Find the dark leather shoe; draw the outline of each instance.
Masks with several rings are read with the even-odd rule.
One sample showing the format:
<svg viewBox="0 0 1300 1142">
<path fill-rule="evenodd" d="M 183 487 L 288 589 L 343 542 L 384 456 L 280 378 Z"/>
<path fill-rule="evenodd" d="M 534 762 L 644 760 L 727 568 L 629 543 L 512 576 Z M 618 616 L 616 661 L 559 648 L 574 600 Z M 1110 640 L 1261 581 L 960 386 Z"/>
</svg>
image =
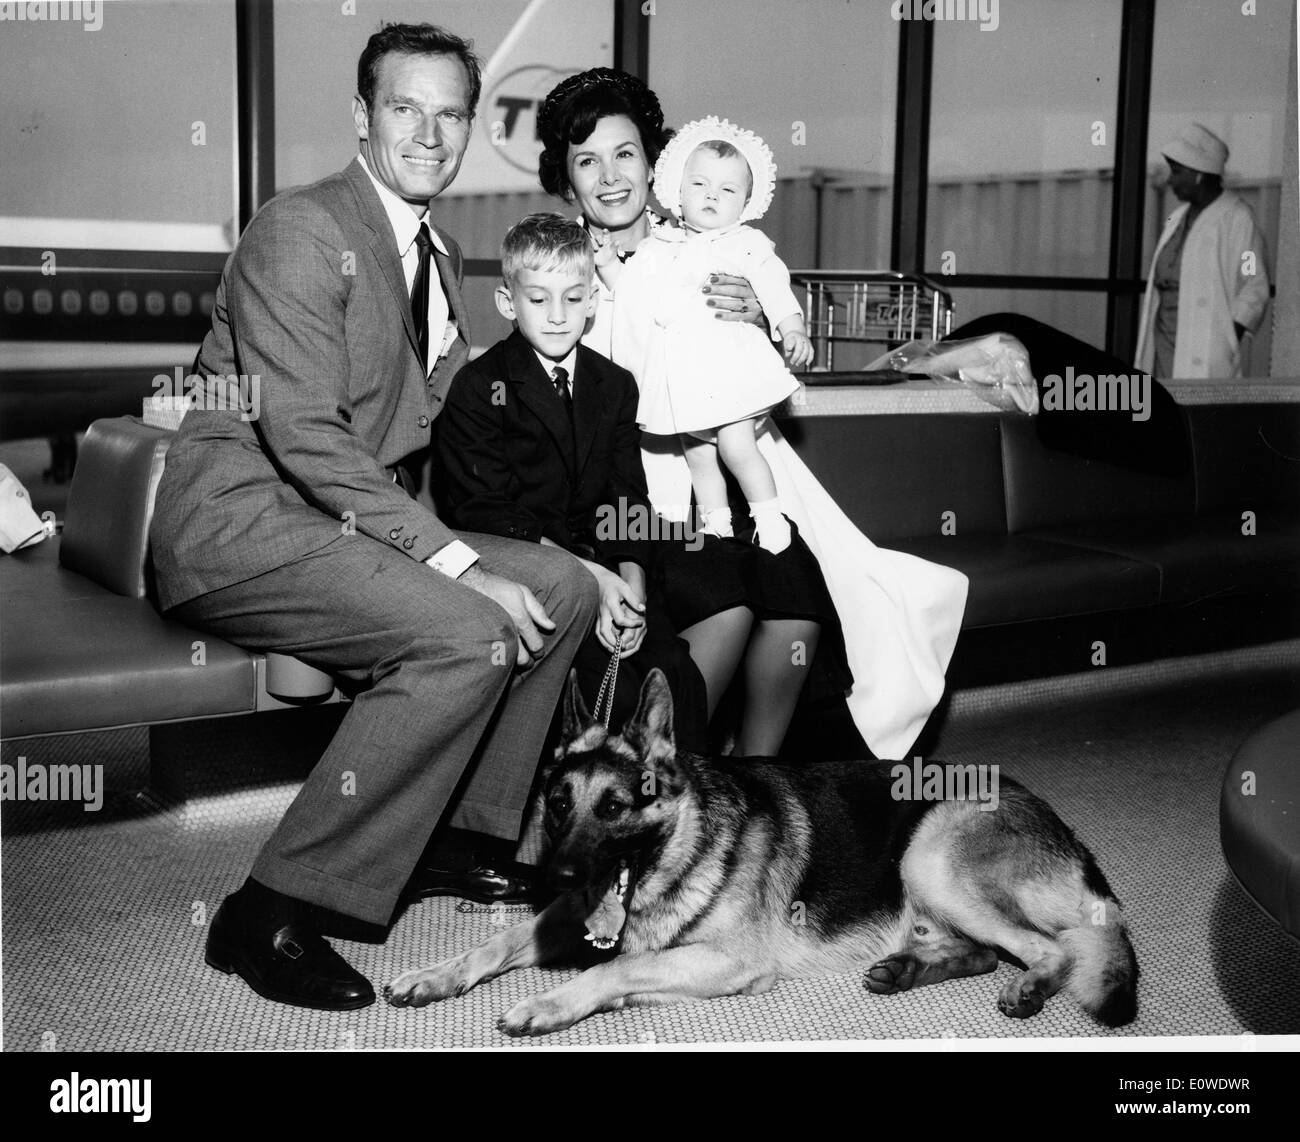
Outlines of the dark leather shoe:
<svg viewBox="0 0 1300 1142">
<path fill-rule="evenodd" d="M 518 865 L 510 872 L 499 871 L 484 864 L 466 871 L 455 871 L 432 868 L 421 868 L 416 871 L 403 894 L 403 898 L 409 901 L 436 896 L 453 896 L 485 904 L 532 904 L 538 899 L 537 878 Z"/>
<path fill-rule="evenodd" d="M 225 974 L 238 973 L 256 993 L 272 1001 L 305 1008 L 342 1011 L 363 1008 L 375 1002 L 373 986 L 347 963 L 310 924 L 302 920 L 289 922 L 273 931 L 260 931 L 240 923 L 239 909 L 228 898 L 219 908 L 212 921 L 205 949 L 205 962 Z"/>
</svg>

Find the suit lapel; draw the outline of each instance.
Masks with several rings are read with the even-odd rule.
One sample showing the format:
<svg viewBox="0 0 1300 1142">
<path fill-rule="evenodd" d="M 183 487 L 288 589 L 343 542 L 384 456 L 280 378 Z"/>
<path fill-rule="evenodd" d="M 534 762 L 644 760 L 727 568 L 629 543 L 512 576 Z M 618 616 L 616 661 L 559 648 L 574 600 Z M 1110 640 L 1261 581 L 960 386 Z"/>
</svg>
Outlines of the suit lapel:
<svg viewBox="0 0 1300 1142">
<path fill-rule="evenodd" d="M 415 329 L 410 296 L 407 291 L 404 272 L 390 227 L 385 232 L 372 235 L 371 247 L 383 271 L 387 282 L 400 311 L 410 347 L 418 359 L 419 351 L 418 337 Z"/>
<path fill-rule="evenodd" d="M 439 251 L 435 245 L 433 253 L 445 295 L 448 302 L 450 317 L 455 320 L 462 336 L 467 338 L 468 322 L 454 264 L 451 258 Z M 446 237 L 439 230 L 439 235 L 446 244 Z"/>
<path fill-rule="evenodd" d="M 344 174 L 356 197 L 359 216 L 371 232 L 370 246 L 400 313 L 412 352 L 418 356 L 418 343 L 405 276 L 391 225 L 379 195 L 366 172 L 357 160 L 353 160 L 345 169 Z"/>
<path fill-rule="evenodd" d="M 553 438 L 571 477 L 576 477 L 577 470 L 574 452 L 574 430 L 570 425 L 564 407 L 536 355 L 523 336 L 516 331 L 509 337 L 509 378 L 521 403 L 532 412 Z"/>
<path fill-rule="evenodd" d="M 599 356 L 580 344 L 575 363 L 574 404 L 574 418 L 576 457 L 576 472 L 581 475 L 587 463 L 604 412 L 605 390 Z"/>
</svg>

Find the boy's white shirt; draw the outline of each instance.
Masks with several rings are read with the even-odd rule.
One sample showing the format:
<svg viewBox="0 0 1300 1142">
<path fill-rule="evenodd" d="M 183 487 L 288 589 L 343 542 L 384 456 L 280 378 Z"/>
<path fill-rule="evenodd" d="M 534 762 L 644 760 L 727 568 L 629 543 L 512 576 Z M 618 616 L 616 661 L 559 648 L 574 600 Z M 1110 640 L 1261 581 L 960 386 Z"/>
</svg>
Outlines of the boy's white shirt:
<svg viewBox="0 0 1300 1142">
<path fill-rule="evenodd" d="M 571 396 L 575 394 L 577 345 L 576 344 L 560 362 L 553 361 L 531 346 L 548 379 L 552 379 L 555 368 L 564 368 L 568 376 L 567 386 Z"/>
</svg>

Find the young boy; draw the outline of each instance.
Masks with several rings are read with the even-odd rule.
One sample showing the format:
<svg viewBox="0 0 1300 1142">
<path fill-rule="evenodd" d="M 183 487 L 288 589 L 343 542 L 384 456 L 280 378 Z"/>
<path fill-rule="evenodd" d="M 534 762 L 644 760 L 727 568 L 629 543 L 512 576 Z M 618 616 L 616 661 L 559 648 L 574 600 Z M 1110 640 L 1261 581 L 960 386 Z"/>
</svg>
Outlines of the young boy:
<svg viewBox="0 0 1300 1142">
<path fill-rule="evenodd" d="M 444 515 L 455 527 L 561 547 L 579 557 L 601 588 L 597 625 L 574 661 L 583 695 L 593 709 L 606 666 L 623 639 L 611 727 L 618 727 L 633 712 L 642 678 L 655 666 L 665 671 L 674 695 L 676 739 L 685 749 L 704 750 L 707 714 L 704 683 L 685 642 L 676 636 L 654 591 L 646 593 L 654 546 L 647 534 L 652 513 L 648 502 L 636 418 L 638 394 L 633 375 L 579 343 L 596 303 L 593 246 L 583 227 L 556 214 L 533 214 L 509 230 L 502 247 L 502 281 L 495 293 L 497 309 L 516 325 L 515 331 L 458 372 L 436 425 Z"/>
</svg>

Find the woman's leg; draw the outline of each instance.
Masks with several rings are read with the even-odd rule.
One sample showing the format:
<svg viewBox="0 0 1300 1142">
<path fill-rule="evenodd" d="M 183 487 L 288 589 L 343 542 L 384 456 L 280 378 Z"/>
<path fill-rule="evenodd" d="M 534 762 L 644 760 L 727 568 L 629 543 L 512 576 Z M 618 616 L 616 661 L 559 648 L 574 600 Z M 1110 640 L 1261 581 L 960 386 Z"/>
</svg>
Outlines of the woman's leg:
<svg viewBox="0 0 1300 1142">
<path fill-rule="evenodd" d="M 746 607 L 738 606 L 709 616 L 678 633 L 690 646 L 691 657 L 705 680 L 708 715 L 711 719 L 735 674 L 750 637 L 754 619 L 753 612 Z"/>
<path fill-rule="evenodd" d="M 779 752 L 807 677 L 820 638 L 821 624 L 811 619 L 770 619 L 759 622 L 750 640 L 744 663 L 746 691 L 743 722 L 735 753 L 744 756 L 776 756 Z"/>
</svg>

